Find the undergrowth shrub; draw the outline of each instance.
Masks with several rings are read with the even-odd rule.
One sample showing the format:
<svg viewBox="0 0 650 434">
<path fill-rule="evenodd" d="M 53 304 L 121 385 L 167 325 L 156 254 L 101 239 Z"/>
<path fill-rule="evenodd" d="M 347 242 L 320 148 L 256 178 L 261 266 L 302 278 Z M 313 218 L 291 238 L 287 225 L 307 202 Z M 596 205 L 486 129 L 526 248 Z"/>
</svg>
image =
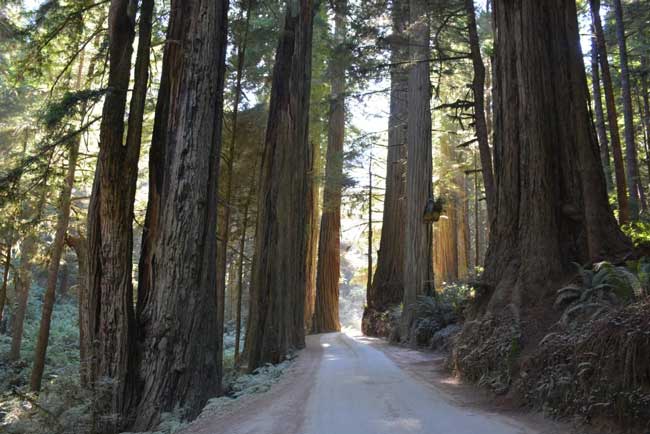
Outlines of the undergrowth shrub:
<svg viewBox="0 0 650 434">
<path fill-rule="evenodd" d="M 540 342 L 536 351 L 522 363 L 522 368 L 517 387 L 530 405 L 544 410 L 550 414 L 560 416 L 578 414 L 587 421 L 599 416 L 613 416 L 626 423 L 644 425 L 645 430 L 650 428 L 650 299 L 646 299 L 608 313 L 597 319 L 584 322 L 575 330 L 560 329 L 549 334 Z"/>
</svg>

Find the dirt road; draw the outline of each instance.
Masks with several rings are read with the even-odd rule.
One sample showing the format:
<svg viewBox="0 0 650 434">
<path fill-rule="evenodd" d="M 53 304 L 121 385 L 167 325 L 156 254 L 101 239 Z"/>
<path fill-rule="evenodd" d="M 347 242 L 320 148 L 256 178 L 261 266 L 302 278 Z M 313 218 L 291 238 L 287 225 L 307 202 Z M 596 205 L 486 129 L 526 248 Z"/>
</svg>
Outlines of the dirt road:
<svg viewBox="0 0 650 434">
<path fill-rule="evenodd" d="M 460 402 L 448 393 L 403 368 L 389 348 L 384 350 L 371 340 L 336 333 L 309 337 L 306 349 L 295 364 L 268 393 L 241 399 L 236 406 L 223 414 L 205 415 L 190 426 L 183 434 L 411 434 L 543 434 L 559 432 L 546 426 L 541 428 L 524 419 L 480 410 L 475 406 Z"/>
</svg>

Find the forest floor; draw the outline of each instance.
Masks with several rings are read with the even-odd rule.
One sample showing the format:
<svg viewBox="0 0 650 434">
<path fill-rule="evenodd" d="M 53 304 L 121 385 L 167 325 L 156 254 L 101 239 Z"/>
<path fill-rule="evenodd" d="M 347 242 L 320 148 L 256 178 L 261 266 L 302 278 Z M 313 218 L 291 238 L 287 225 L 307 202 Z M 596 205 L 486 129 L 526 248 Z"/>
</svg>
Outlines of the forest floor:
<svg viewBox="0 0 650 434">
<path fill-rule="evenodd" d="M 307 347 L 279 381 L 266 393 L 242 396 L 226 408 L 203 412 L 202 416 L 183 430 L 183 434 L 398 434 L 406 433 L 454 434 L 568 434 L 574 432 L 567 425 L 550 421 L 541 416 L 515 411 L 505 402 L 496 402 L 484 393 L 471 386 L 459 383 L 442 369 L 443 355 L 419 351 L 389 345 L 380 340 L 340 333 L 308 336 Z"/>
</svg>

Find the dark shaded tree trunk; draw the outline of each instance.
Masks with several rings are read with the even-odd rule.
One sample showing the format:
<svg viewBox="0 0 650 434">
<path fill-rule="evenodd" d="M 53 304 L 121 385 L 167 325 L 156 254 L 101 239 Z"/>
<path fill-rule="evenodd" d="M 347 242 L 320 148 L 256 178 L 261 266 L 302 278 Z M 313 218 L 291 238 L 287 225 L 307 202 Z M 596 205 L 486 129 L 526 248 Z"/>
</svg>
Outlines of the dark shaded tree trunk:
<svg viewBox="0 0 650 434">
<path fill-rule="evenodd" d="M 621 148 L 620 135 L 618 125 L 618 117 L 607 53 L 607 49 L 604 36 L 601 19 L 599 14 L 600 8 L 600 0 L 589 0 L 591 10 L 592 22 L 596 37 L 598 53 L 608 116 L 608 121 L 610 132 L 610 137 L 614 162 L 615 176 L 619 216 L 618 214 L 620 224 L 626 223 L 629 219 L 630 213 L 627 192 L 627 186 L 623 156 Z"/>
<path fill-rule="evenodd" d="M 582 263 L 606 259 L 616 261 L 623 259 L 631 250 L 631 243 L 621 232 L 608 205 L 606 188 L 595 133 L 588 108 L 587 84 L 579 40 L 576 6 L 574 2 L 561 0 L 541 2 L 534 0 L 497 0 L 495 4 L 496 48 L 495 139 L 498 165 L 496 173 L 498 189 L 497 215 L 492 226 L 484 279 L 490 291 L 486 308 L 494 311 L 510 305 L 517 321 L 519 311 L 547 302 L 555 293 L 558 283 L 566 277 L 571 261 Z M 541 38 L 546 34 L 553 34 L 554 38 Z"/>
<path fill-rule="evenodd" d="M 258 218 L 254 264 L 251 282 L 251 308 L 247 343 L 248 369 L 253 370 L 267 362 L 275 363 L 283 361 L 290 348 L 304 348 L 304 309 L 307 283 L 309 227 L 309 195 L 312 152 L 308 137 L 309 103 L 311 75 L 311 45 L 316 4 L 314 0 L 300 0 L 295 2 L 288 2 L 274 66 L 268 124 L 266 135 L 258 205 Z"/>
<path fill-rule="evenodd" d="M 90 381 L 91 356 L 91 352 L 89 312 L 89 300 L 87 279 L 88 277 L 88 247 L 87 240 L 80 234 L 77 236 L 67 234 L 65 240 L 67 245 L 74 250 L 77 257 L 78 265 L 78 277 L 77 288 L 78 298 L 79 328 L 80 342 L 79 346 L 80 352 L 80 378 L 82 386 L 88 386 Z"/>
<path fill-rule="evenodd" d="M 375 337 L 378 333 L 377 326 L 373 318 L 379 313 L 386 311 L 389 307 L 399 305 L 402 301 L 404 290 L 404 227 L 406 219 L 405 201 L 406 143 L 408 103 L 407 95 L 408 89 L 408 72 L 406 63 L 408 59 L 408 38 L 406 34 L 409 11 L 408 0 L 393 0 L 391 14 L 392 24 L 392 33 L 390 37 L 391 60 L 390 79 L 391 79 L 386 178 L 386 185 L 380 241 L 375 272 L 367 296 L 367 305 L 364 311 L 362 326 L 363 333 Z"/>
<path fill-rule="evenodd" d="M 471 53 L 474 75 L 472 85 L 474 97 L 474 123 L 480 156 L 483 181 L 487 204 L 488 216 L 488 220 L 495 215 L 496 191 L 493 172 L 492 155 L 489 144 L 489 137 L 485 114 L 485 67 L 482 59 L 474 6 L 474 0 L 465 0 L 465 6 L 468 23 L 469 38 Z"/>
<path fill-rule="evenodd" d="M 158 235 L 153 246 L 150 283 L 145 304 L 138 309 L 138 322 L 143 329 L 140 350 L 140 378 L 142 382 L 141 399 L 134 414 L 136 430 L 144 430 L 158 424 L 161 414 L 182 406 L 187 417 L 197 416 L 207 399 L 220 393 L 221 388 L 223 324 L 217 322 L 219 306 L 216 299 L 217 205 L 218 173 L 222 126 L 228 1 L 194 0 L 175 4 L 174 13 L 180 14 L 184 23 L 178 42 L 181 61 L 178 73 L 181 78 L 170 90 L 163 172 L 163 187 L 158 204 Z"/>
<path fill-rule="evenodd" d="M 328 130 L 328 145 L 326 157 L 326 172 L 318 251 L 315 309 L 312 327 L 314 333 L 340 331 L 339 310 L 340 245 L 342 179 L 343 181 L 343 153 L 345 126 L 345 93 L 346 79 L 345 75 L 347 51 L 345 47 L 347 27 L 347 0 L 337 0 L 333 3 L 335 28 L 334 35 L 335 46 L 333 56 L 330 61 L 330 82 L 331 88 Z"/>
<path fill-rule="evenodd" d="M 237 280 L 236 322 L 234 359 L 234 363 L 236 367 L 240 367 L 240 350 L 242 315 L 243 286 L 244 274 L 244 265 L 246 241 L 249 219 L 249 210 L 255 192 L 254 187 L 255 183 L 251 181 L 251 184 L 242 213 L 243 217 L 241 225 L 241 229 L 242 233 L 239 242 L 239 254 Z"/>
<path fill-rule="evenodd" d="M 21 241 L 20 252 L 20 266 L 17 273 L 18 277 L 18 291 L 16 295 L 16 306 L 14 312 L 14 317 L 12 323 L 12 335 L 11 346 L 9 356 L 9 361 L 18 361 L 21 357 L 21 348 L 23 336 L 24 324 L 27 309 L 32 278 L 32 261 L 37 249 L 36 235 L 29 234 Z"/>
<path fill-rule="evenodd" d="M 592 25 L 591 67 L 592 69 L 592 84 L 596 129 L 599 143 L 600 155 L 606 182 L 607 192 L 613 191 L 614 185 L 610 161 L 609 146 L 602 103 L 602 99 L 599 68 L 599 58 L 596 35 Z"/>
<path fill-rule="evenodd" d="M 619 49 L 620 67 L 620 74 L 622 95 L 624 122 L 624 131 L 626 147 L 627 183 L 629 190 L 629 204 L 631 216 L 634 220 L 638 218 L 640 209 L 646 210 L 645 195 L 643 185 L 640 181 L 638 163 L 637 149 L 635 141 L 634 116 L 631 94 L 630 73 L 629 69 L 627 47 L 621 0 L 612 0 L 615 18 L 615 26 L 618 45 Z"/>
<path fill-rule="evenodd" d="M 406 191 L 406 210 L 404 272 L 404 311 L 402 315 L 401 339 L 406 339 L 413 319 L 413 306 L 418 296 L 425 295 L 430 296 L 434 295 L 434 283 L 432 253 L 432 225 L 424 220 L 424 213 L 429 201 L 433 199 L 432 184 L 432 126 L 430 106 L 431 89 L 429 65 L 430 51 L 429 47 L 430 33 L 427 14 L 428 10 L 426 0 L 410 0 L 409 55 L 411 62 L 408 81 L 408 109 Z"/>
<path fill-rule="evenodd" d="M 646 141 L 646 163 L 648 167 L 648 173 L 650 176 L 650 152 L 648 152 L 650 145 L 649 140 L 650 142 L 650 99 L 648 83 L 648 76 L 650 73 L 650 66 L 646 57 L 641 60 L 642 69 L 643 71 L 641 75 L 641 87 L 640 98 L 642 102 L 641 114 L 643 122 Z"/>
</svg>

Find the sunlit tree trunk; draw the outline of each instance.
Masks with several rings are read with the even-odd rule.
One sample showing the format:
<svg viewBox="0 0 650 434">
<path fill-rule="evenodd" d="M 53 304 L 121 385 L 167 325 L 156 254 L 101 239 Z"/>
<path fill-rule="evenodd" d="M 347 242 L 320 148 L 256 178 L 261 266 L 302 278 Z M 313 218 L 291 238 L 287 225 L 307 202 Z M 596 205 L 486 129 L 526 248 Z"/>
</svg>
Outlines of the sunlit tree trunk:
<svg viewBox="0 0 650 434">
<path fill-rule="evenodd" d="M 304 309 L 308 276 L 309 206 L 310 172 L 312 152 L 308 137 L 309 104 L 311 75 L 311 45 L 316 4 L 313 0 L 288 1 L 274 66 L 270 104 L 260 185 L 254 266 L 251 282 L 251 310 L 246 344 L 249 370 L 253 370 L 267 362 L 275 363 L 283 361 L 291 348 L 304 348 Z"/>
<path fill-rule="evenodd" d="M 139 322 L 143 328 L 139 357 L 141 361 L 139 372 L 142 383 L 141 398 L 134 414 L 136 430 L 145 430 L 159 423 L 161 413 L 170 412 L 182 405 L 188 418 L 198 415 L 208 398 L 218 395 L 221 389 L 223 323 L 219 324 L 216 292 L 217 208 L 218 172 L 221 143 L 228 4 L 227 0 L 193 0 L 175 4 L 174 13 L 180 14 L 184 23 L 177 41 L 180 59 L 178 74 L 183 77 L 170 88 L 164 163 L 164 187 L 157 203 L 159 224 L 152 255 L 155 259 L 151 265 L 151 285 L 145 304 L 139 308 Z"/>
<path fill-rule="evenodd" d="M 408 82 L 408 108 L 406 190 L 406 210 L 404 272 L 404 308 L 400 337 L 405 340 L 413 319 L 413 306 L 419 295 L 434 295 L 432 248 L 432 226 L 424 220 L 424 213 L 429 200 L 433 198 L 432 185 L 432 124 L 430 107 L 431 89 L 429 65 L 430 51 L 429 47 L 430 33 L 427 14 L 428 10 L 427 2 L 423 0 L 410 0 L 409 50 L 410 66 Z"/>
<path fill-rule="evenodd" d="M 386 186 L 381 230 L 380 243 L 375 271 L 370 289 L 367 293 L 367 302 L 362 323 L 363 332 L 368 335 L 378 335 L 374 321 L 375 313 L 380 313 L 392 306 L 400 305 L 404 290 L 403 280 L 405 224 L 405 185 L 407 114 L 408 67 L 405 63 L 408 59 L 408 40 L 406 33 L 409 5 L 407 0 L 393 0 L 391 14 L 392 24 L 392 33 L 390 37 L 391 60 L 390 79 L 390 111 L 388 125 L 388 146 L 386 166 Z"/>
<path fill-rule="evenodd" d="M 591 53 L 592 83 L 594 108 L 596 128 L 598 136 L 600 151 L 600 155 L 605 175 L 606 184 L 608 193 L 613 190 L 614 186 L 610 161 L 609 148 L 602 102 L 599 66 L 599 57 L 596 36 L 593 31 Z"/>
<path fill-rule="evenodd" d="M 333 4 L 335 14 L 334 51 L 330 64 L 330 81 L 331 87 L 328 129 L 328 145 L 326 157 L 326 171 L 322 214 L 321 218 L 318 255 L 315 309 L 312 327 L 314 333 L 340 331 L 339 312 L 340 243 L 342 178 L 343 178 L 343 151 L 345 127 L 345 76 L 347 51 L 345 45 L 347 26 L 347 0 L 336 0 Z"/>
<path fill-rule="evenodd" d="M 309 185 L 308 200 L 308 215 L 309 237 L 307 251 L 307 284 L 305 296 L 305 305 L 304 309 L 305 327 L 306 330 L 311 330 L 316 298 L 316 279 L 318 259 L 319 229 L 319 212 L 320 208 L 319 203 L 320 155 L 320 143 L 312 143 L 312 159 L 310 167 L 311 177 Z"/>
<path fill-rule="evenodd" d="M 619 221 L 620 225 L 629 221 L 630 213 L 627 192 L 627 186 L 623 156 L 621 148 L 620 135 L 618 125 L 618 117 L 607 53 L 607 49 L 603 32 L 601 19 L 599 14 L 600 8 L 600 0 L 590 0 L 591 13 L 593 25 L 597 43 L 598 54 L 601 70 L 607 110 L 611 144 L 614 162 L 616 188 L 618 201 Z"/>
</svg>

